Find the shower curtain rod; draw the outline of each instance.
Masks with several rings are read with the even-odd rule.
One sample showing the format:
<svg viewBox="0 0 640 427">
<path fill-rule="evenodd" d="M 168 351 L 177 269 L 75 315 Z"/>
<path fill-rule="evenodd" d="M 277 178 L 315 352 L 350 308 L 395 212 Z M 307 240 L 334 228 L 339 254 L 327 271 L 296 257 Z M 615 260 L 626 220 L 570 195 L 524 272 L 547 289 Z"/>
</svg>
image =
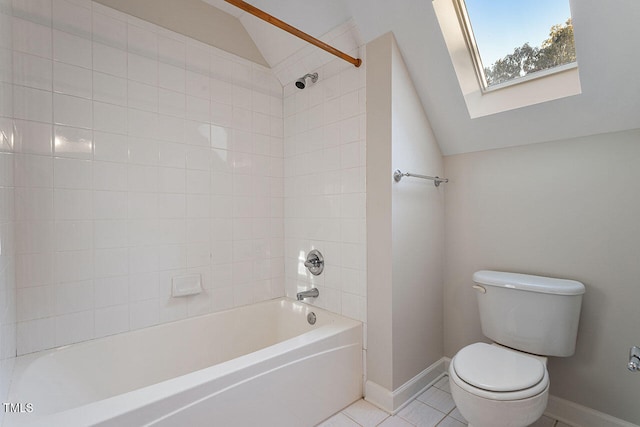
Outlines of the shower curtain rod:
<svg viewBox="0 0 640 427">
<path fill-rule="evenodd" d="M 359 58 L 354 58 L 335 48 L 313 37 L 267 13 L 249 4 L 242 0 L 224 0 L 227 2 L 267 22 L 324 50 L 352 64 L 356 67 L 360 67 L 362 60 Z"/>
</svg>

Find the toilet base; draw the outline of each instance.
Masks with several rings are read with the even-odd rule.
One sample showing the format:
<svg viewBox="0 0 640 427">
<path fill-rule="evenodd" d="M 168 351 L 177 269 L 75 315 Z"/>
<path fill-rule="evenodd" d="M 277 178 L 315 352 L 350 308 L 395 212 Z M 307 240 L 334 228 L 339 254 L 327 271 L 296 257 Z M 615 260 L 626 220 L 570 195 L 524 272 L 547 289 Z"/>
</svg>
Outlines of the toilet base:
<svg viewBox="0 0 640 427">
<path fill-rule="evenodd" d="M 475 395 L 460 387 L 454 378 L 455 374 L 450 367 L 449 380 L 452 396 L 460 412 L 468 422 L 468 427 L 525 427 L 530 425 L 541 417 L 547 405 L 549 388 L 545 388 L 543 392 L 526 399 L 508 401 L 492 400 Z"/>
</svg>

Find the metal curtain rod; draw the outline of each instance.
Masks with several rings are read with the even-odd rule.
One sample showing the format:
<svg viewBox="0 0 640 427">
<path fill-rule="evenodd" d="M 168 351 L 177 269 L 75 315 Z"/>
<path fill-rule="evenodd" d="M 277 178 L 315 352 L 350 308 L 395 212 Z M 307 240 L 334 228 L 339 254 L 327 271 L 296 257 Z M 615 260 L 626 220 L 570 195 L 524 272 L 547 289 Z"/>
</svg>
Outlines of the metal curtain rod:
<svg viewBox="0 0 640 427">
<path fill-rule="evenodd" d="M 335 48 L 313 37 L 267 13 L 249 4 L 242 0 L 224 0 L 227 2 L 267 22 L 324 50 L 352 64 L 356 67 L 360 67 L 362 60 L 359 58 L 354 58 Z"/>
<path fill-rule="evenodd" d="M 436 176 L 435 177 L 405 172 L 405 173 L 401 172 L 399 169 L 394 171 L 393 177 L 396 182 L 400 182 L 403 176 L 420 178 L 434 181 L 435 187 L 439 187 L 440 183 L 447 183 L 449 180 L 445 178 L 441 178 Z"/>
</svg>

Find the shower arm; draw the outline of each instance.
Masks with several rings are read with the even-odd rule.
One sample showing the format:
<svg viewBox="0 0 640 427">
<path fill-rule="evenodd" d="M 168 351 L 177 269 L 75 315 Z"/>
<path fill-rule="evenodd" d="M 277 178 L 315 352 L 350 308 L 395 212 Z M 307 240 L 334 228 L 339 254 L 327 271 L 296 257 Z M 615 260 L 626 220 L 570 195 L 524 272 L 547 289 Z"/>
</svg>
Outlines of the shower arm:
<svg viewBox="0 0 640 427">
<path fill-rule="evenodd" d="M 322 49 L 352 64 L 356 67 L 360 67 L 362 60 L 359 58 L 354 58 L 341 51 L 286 23 L 242 0 L 224 0 L 227 2 L 273 25 Z"/>
</svg>

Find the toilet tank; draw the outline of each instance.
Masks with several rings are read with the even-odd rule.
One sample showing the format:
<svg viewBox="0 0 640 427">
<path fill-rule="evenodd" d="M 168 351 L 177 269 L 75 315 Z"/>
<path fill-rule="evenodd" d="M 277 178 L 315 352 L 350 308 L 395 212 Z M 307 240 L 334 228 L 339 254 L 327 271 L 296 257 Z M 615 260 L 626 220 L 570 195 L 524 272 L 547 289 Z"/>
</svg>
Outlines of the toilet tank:
<svg viewBox="0 0 640 427">
<path fill-rule="evenodd" d="M 483 270 L 474 273 L 473 279 L 477 293 L 482 331 L 485 336 L 502 345 L 530 353 L 547 356 L 570 356 L 574 354 L 582 299 L 585 289 L 583 284 L 576 281 L 513 273 Z"/>
</svg>

